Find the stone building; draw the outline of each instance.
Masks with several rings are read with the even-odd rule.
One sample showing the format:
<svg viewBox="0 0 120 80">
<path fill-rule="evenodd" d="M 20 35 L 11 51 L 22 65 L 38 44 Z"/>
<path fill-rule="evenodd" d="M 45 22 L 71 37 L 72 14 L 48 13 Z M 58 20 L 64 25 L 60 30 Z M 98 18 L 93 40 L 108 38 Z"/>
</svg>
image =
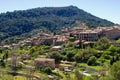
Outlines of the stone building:
<svg viewBox="0 0 120 80">
<path fill-rule="evenodd" d="M 57 46 L 62 44 L 66 44 L 68 40 L 68 37 L 64 35 L 56 35 L 55 37 L 56 39 L 54 43 L 54 46 Z"/>
<path fill-rule="evenodd" d="M 109 39 L 116 39 L 120 38 L 120 27 L 116 26 L 112 26 L 114 27 L 104 28 L 103 31 L 103 36 L 107 37 Z"/>
<path fill-rule="evenodd" d="M 79 40 L 91 41 L 95 41 L 99 39 L 98 38 L 100 37 L 101 32 L 100 31 L 90 30 L 85 30 L 83 31 L 74 33 L 74 35 L 78 41 Z"/>
<path fill-rule="evenodd" d="M 120 27 L 118 26 L 114 26 L 112 27 L 100 27 L 93 29 L 86 29 L 79 31 L 75 30 L 70 34 L 72 35 L 78 40 L 92 41 L 96 41 L 97 40 L 101 37 L 107 37 L 109 39 L 116 39 L 120 38 Z"/>
<path fill-rule="evenodd" d="M 54 59 L 44 58 L 36 58 L 35 61 L 35 67 L 41 69 L 39 68 L 49 67 L 53 69 L 55 68 L 55 60 Z"/>
</svg>

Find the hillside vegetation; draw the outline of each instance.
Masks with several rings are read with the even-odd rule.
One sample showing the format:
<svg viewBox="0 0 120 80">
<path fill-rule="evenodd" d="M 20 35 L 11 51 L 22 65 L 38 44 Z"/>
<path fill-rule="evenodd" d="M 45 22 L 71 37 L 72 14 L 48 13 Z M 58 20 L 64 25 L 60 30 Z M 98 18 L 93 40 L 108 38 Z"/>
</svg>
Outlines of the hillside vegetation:
<svg viewBox="0 0 120 80">
<path fill-rule="evenodd" d="M 57 32 L 60 28 L 65 27 L 71 26 L 75 26 L 79 23 L 84 23 L 88 26 L 90 27 L 105 26 L 111 26 L 115 24 L 111 22 L 104 19 L 99 18 L 92 15 L 91 14 L 84 11 L 74 6 L 69 6 L 67 7 L 50 7 L 38 8 L 26 10 L 17 11 L 11 12 L 1 13 L 0 16 L 0 40 L 6 39 L 6 38 L 14 36 L 19 35 L 26 33 L 28 33 L 36 29 L 40 29 L 51 32 Z"/>
</svg>

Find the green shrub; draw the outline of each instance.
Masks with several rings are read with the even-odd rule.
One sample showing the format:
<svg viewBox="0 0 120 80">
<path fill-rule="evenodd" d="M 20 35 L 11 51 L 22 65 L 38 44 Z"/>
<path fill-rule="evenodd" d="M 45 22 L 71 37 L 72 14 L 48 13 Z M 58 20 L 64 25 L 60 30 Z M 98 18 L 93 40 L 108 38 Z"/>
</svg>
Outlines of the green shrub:
<svg viewBox="0 0 120 80">
<path fill-rule="evenodd" d="M 45 67 L 43 70 L 45 73 L 50 74 L 52 73 L 52 71 L 50 67 Z"/>
<path fill-rule="evenodd" d="M 96 64 L 96 60 L 97 60 L 95 56 L 91 56 L 87 62 L 88 65 L 95 65 Z"/>
</svg>

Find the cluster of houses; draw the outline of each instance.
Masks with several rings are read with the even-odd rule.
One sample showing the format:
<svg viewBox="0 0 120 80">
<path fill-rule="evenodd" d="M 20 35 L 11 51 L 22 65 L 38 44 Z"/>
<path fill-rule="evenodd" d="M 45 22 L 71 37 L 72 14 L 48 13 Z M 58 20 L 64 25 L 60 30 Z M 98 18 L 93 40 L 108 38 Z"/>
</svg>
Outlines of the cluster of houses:
<svg viewBox="0 0 120 80">
<path fill-rule="evenodd" d="M 101 37 L 107 37 L 109 39 L 116 39 L 120 38 L 120 26 L 115 26 L 111 27 L 98 27 L 94 29 L 87 29 L 84 27 L 80 27 L 76 29 L 66 28 L 62 29 L 61 34 L 62 35 L 55 35 L 55 36 L 48 34 L 39 34 L 39 37 L 36 37 L 35 42 L 42 44 L 47 43 L 47 44 L 49 43 L 51 45 L 59 45 L 67 42 L 71 36 L 75 38 L 77 40 L 74 42 L 78 42 L 78 40 L 91 41 L 95 41 L 99 39 Z M 41 67 L 41 65 L 45 66 L 46 65 L 52 67 L 50 68 L 54 68 L 55 66 L 54 60 L 52 59 L 36 59 L 37 66 L 39 66 L 39 62 Z M 59 48 L 61 47 L 55 46 L 53 47 L 55 48 Z M 50 62 L 50 66 L 49 64 Z"/>
<path fill-rule="evenodd" d="M 80 27 L 76 29 L 70 29 L 66 28 L 62 30 L 63 32 L 62 33 L 68 34 L 68 32 L 70 36 L 74 36 L 76 40 L 80 40 L 91 41 L 95 41 L 99 39 L 101 37 L 107 37 L 109 39 L 116 39 L 120 38 L 120 26 L 115 26 L 111 27 L 99 27 L 95 28 L 87 29 L 83 27 L 82 28 Z"/>
<path fill-rule="evenodd" d="M 40 45 L 38 44 L 49 45 L 56 46 L 67 43 L 67 41 L 71 38 L 69 37 L 74 37 L 77 43 L 78 39 L 79 40 L 86 42 L 96 41 L 100 38 L 103 37 L 107 37 L 109 39 L 116 39 L 120 38 L 120 26 L 118 25 L 119 26 L 108 27 L 104 27 L 90 28 L 91 29 L 86 28 L 84 24 L 80 25 L 79 27 L 75 28 L 63 28 L 61 29 L 61 33 L 57 35 L 50 34 L 44 33 L 39 33 L 36 37 L 25 40 L 22 41 L 17 44 L 12 44 L 12 46 L 17 46 L 17 45 L 21 46 L 28 45 Z M 9 46 L 4 46 L 7 47 Z"/>
<path fill-rule="evenodd" d="M 63 35 L 56 35 L 43 33 L 39 33 L 36 37 L 22 41 L 19 43 L 19 44 L 23 46 L 26 45 L 40 45 L 38 44 L 45 45 L 60 45 L 66 43 L 68 41 L 68 37 L 67 37 Z"/>
<path fill-rule="evenodd" d="M 99 39 L 101 37 L 107 37 L 109 39 L 116 39 L 120 38 L 120 26 L 106 27 L 101 27 L 93 28 L 89 29 L 85 28 L 85 25 L 81 25 L 80 27 L 76 28 L 72 29 L 74 28 L 64 28 L 61 30 L 61 34 L 57 35 L 43 33 L 39 33 L 36 37 L 22 41 L 17 44 L 12 44 L 12 46 L 16 46 L 18 45 L 22 46 L 27 45 L 37 45 L 41 44 L 46 45 L 52 45 L 52 48 L 55 50 L 59 49 L 57 48 L 61 49 L 61 47 L 59 45 L 67 43 L 70 37 L 74 37 L 76 41 L 74 42 L 76 43 L 80 41 L 80 40 L 83 41 L 87 41 L 85 42 L 91 41 L 95 41 Z M 53 59 L 49 59 L 43 58 L 45 59 L 41 58 L 43 59 L 39 58 L 36 58 L 38 59 L 35 59 L 36 67 L 43 67 L 48 66 L 52 68 L 55 68 L 55 60 Z M 120 45 L 120 44 L 116 43 L 113 43 L 119 45 Z M 8 46 L 3 46 L 6 47 L 10 47 Z"/>
<path fill-rule="evenodd" d="M 84 27 L 79 27 L 75 29 L 69 28 L 64 28 L 61 30 L 61 34 L 57 35 L 42 33 L 41 33 L 36 37 L 35 37 L 32 39 L 27 40 L 23 43 L 30 44 L 41 44 L 48 45 L 52 45 L 54 46 L 63 44 L 67 43 L 67 42 L 71 36 L 75 38 L 75 40 L 79 40 L 90 41 L 96 41 L 100 38 L 103 37 L 107 37 L 109 39 L 114 39 L 112 40 L 120 38 L 120 26 L 114 26 L 112 27 L 99 27 L 95 28 L 87 29 Z"/>
<path fill-rule="evenodd" d="M 50 45 L 55 46 L 67 43 L 67 42 L 71 36 L 75 38 L 75 40 L 88 41 L 86 42 L 91 41 L 96 41 L 102 37 L 107 37 L 109 39 L 114 39 L 112 40 L 120 38 L 120 26 L 114 26 L 112 27 L 99 27 L 92 29 L 94 28 L 90 29 L 86 29 L 85 27 L 81 27 L 74 29 L 68 28 L 64 28 L 61 30 L 61 34 L 57 35 L 42 33 L 38 34 L 37 37 L 35 37 L 31 39 L 26 40 L 23 42 L 19 44 L 25 45 L 23 44 L 34 44 L 32 45 L 39 44 Z"/>
</svg>

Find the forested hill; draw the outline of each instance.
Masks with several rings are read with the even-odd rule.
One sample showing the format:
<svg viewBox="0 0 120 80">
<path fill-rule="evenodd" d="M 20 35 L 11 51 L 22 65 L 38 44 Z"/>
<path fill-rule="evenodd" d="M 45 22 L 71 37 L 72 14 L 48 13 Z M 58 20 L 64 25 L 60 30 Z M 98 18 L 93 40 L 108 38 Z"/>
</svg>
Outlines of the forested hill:
<svg viewBox="0 0 120 80">
<path fill-rule="evenodd" d="M 68 26 L 75 26 L 76 24 L 76 22 L 80 22 L 85 23 L 90 27 L 105 26 L 111 26 L 115 24 L 111 22 L 104 19 L 99 18 L 92 15 L 74 6 L 69 6 L 67 7 L 50 7 L 38 8 L 26 10 L 17 11 L 11 12 L 1 13 L 0 16 L 0 39 L 4 39 L 13 36 L 20 35 L 24 33 L 27 33 L 35 29 L 45 29 L 53 32 L 61 28 L 61 27 Z"/>
</svg>

